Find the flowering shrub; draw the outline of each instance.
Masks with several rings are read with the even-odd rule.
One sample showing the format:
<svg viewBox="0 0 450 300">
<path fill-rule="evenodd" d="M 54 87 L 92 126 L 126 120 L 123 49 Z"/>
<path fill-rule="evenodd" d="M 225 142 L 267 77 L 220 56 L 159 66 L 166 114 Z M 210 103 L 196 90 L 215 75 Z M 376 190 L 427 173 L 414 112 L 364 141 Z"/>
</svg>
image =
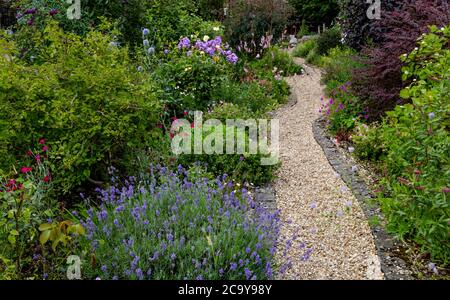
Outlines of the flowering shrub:
<svg viewBox="0 0 450 300">
<path fill-rule="evenodd" d="M 167 106 L 167 109 L 171 115 L 180 115 L 183 111 L 190 110 L 199 110 L 206 111 L 212 104 L 210 94 L 219 86 L 231 76 L 234 64 L 238 61 L 236 54 L 234 54 L 227 44 L 224 44 L 220 36 L 210 40 L 208 36 L 204 36 L 203 41 L 200 40 L 192 41 L 187 37 L 182 38 L 176 47 L 165 53 L 166 60 L 162 64 L 158 65 L 152 75 L 161 87 L 161 98 Z"/>
<path fill-rule="evenodd" d="M 402 238 L 412 239 L 419 244 L 424 252 L 430 253 L 431 258 L 444 264 L 450 263 L 450 243 L 449 226 L 450 218 L 449 185 L 449 158 L 450 140 L 448 130 L 450 100 L 448 96 L 450 92 L 450 50 L 449 46 L 450 36 L 450 28 L 431 26 L 430 34 L 420 37 L 417 49 L 401 58 L 405 65 L 403 69 L 403 79 L 413 83 L 399 94 L 413 103 L 395 107 L 394 111 L 388 112 L 380 127 L 371 129 L 379 132 L 375 136 L 380 140 L 378 148 L 382 151 L 382 160 L 388 176 L 384 180 L 386 187 L 386 196 L 381 198 L 383 210 L 389 221 L 388 229 Z M 357 147 L 366 141 L 361 137 L 354 136 Z"/>
<path fill-rule="evenodd" d="M 277 214 L 270 213 L 259 207 L 253 202 L 247 189 L 236 186 L 224 176 L 212 181 L 191 174 L 180 166 L 174 173 L 164 167 L 151 168 L 151 174 L 148 179 L 138 182 L 132 177 L 122 189 L 114 186 L 100 192 L 101 206 L 90 208 L 82 214 L 83 223 L 87 230 L 86 242 L 90 251 L 83 268 L 85 278 L 118 279 L 195 279 L 199 280 L 230 279 L 272 279 L 276 274 L 277 267 L 273 261 L 279 227 Z"/>
<path fill-rule="evenodd" d="M 71 237 L 58 231 L 39 234 L 44 228 L 51 225 L 61 214 L 58 210 L 57 203 L 52 199 L 51 194 L 53 187 L 52 176 L 49 170 L 48 149 L 44 139 L 40 139 L 36 149 L 26 151 L 18 169 L 5 178 L 0 177 L 0 239 L 1 243 L 0 252 L 0 279 L 15 279 L 30 278 L 36 279 L 47 278 L 45 274 L 52 270 L 54 276 L 59 273 L 55 268 L 59 266 L 63 260 L 56 251 L 59 243 L 66 244 L 71 241 Z M 82 228 L 72 223 L 67 223 L 69 229 L 78 228 L 82 233 Z M 44 244 L 50 239 L 52 240 L 52 252 Z"/>
<path fill-rule="evenodd" d="M 2 126 L 0 130 L 0 153 L 5 154 L 0 157 L 0 168 L 6 170 L 13 164 L 16 157 L 23 154 L 19 149 L 34 139 L 45 135 L 51 151 L 52 163 L 51 170 L 57 191 L 66 193 L 89 179 L 96 181 L 102 180 L 104 172 L 102 166 L 117 159 L 119 165 L 126 161 L 127 156 L 151 146 L 153 142 L 158 146 L 159 130 L 156 126 L 159 118 L 160 107 L 154 95 L 154 85 L 150 79 L 137 72 L 130 60 L 126 48 L 117 47 L 112 37 L 96 31 L 90 32 L 86 38 L 64 33 L 54 24 L 50 24 L 43 34 L 37 33 L 34 39 L 39 42 L 35 64 L 31 64 L 17 58 L 19 51 L 12 37 L 0 37 L 0 120 Z"/>
</svg>

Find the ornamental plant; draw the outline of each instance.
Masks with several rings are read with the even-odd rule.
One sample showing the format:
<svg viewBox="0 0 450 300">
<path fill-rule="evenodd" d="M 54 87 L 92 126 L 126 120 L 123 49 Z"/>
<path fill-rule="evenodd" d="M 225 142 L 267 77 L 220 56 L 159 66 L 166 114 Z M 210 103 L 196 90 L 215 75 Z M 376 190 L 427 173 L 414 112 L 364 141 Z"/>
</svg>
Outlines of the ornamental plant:
<svg viewBox="0 0 450 300">
<path fill-rule="evenodd" d="M 19 59 L 20 50 L 11 36 L 1 36 L 0 44 L 0 138 L 2 142 L 0 146 L 0 169 L 8 170 L 22 153 L 19 149 L 34 139 L 45 136 L 51 151 L 52 164 L 51 169 L 55 186 L 55 193 L 65 194 L 86 181 L 101 182 L 106 175 L 102 166 L 115 162 L 125 171 L 130 168 L 126 164 L 129 156 L 149 148 L 159 149 L 160 131 L 156 126 L 159 118 L 160 106 L 154 95 L 154 85 L 149 77 L 138 72 L 129 58 L 127 49 L 118 47 L 113 36 L 92 30 L 85 38 L 61 31 L 57 24 L 50 23 L 43 33 L 35 33 L 36 55 L 33 63 Z"/>
<path fill-rule="evenodd" d="M 385 112 L 393 109 L 398 104 L 403 104 L 407 101 L 400 97 L 400 91 L 408 86 L 411 82 L 402 80 L 402 68 L 404 64 L 400 59 L 401 55 L 412 52 L 416 46 L 416 40 L 423 34 L 429 33 L 429 25 L 446 26 L 450 21 L 450 8 L 448 1 L 432 0 L 421 0 L 413 1 L 409 0 L 402 2 L 401 7 L 391 12 L 385 12 L 382 19 L 373 24 L 373 30 L 379 38 L 378 44 L 373 47 L 366 47 L 364 51 L 368 59 L 364 62 L 367 66 L 355 70 L 353 91 L 369 109 L 370 121 L 381 119 Z"/>
<path fill-rule="evenodd" d="M 164 61 L 156 67 L 152 75 L 154 79 L 160 86 L 160 97 L 166 106 L 167 117 L 175 115 L 178 116 L 185 111 L 195 110 L 206 111 L 213 103 L 210 96 L 212 92 L 231 76 L 234 66 L 238 60 L 237 56 L 228 45 L 222 42 L 222 38 L 218 36 L 213 39 L 205 35 L 202 40 L 198 39 L 191 40 L 189 37 L 184 37 L 173 48 L 164 50 Z"/>
<path fill-rule="evenodd" d="M 180 165 L 177 170 L 171 171 L 165 167 L 151 167 L 151 174 L 141 181 L 131 177 L 123 187 L 114 185 L 105 190 L 99 190 L 100 205 L 88 208 L 81 213 L 80 217 L 87 231 L 85 248 L 89 249 L 83 264 L 84 278 L 148 280 L 148 279 L 181 280 L 256 279 L 260 280 L 274 278 L 280 266 L 275 264 L 273 258 L 277 244 L 277 236 L 279 232 L 279 223 L 277 213 L 271 213 L 260 207 L 253 201 L 248 190 L 244 187 L 236 186 L 224 176 L 209 180 L 184 169 Z"/>
<path fill-rule="evenodd" d="M 385 195 L 381 197 L 382 208 L 389 222 L 388 229 L 400 238 L 413 240 L 420 246 L 423 252 L 429 253 L 432 259 L 446 266 L 450 261 L 450 240 L 449 229 L 450 213 L 449 186 L 449 157 L 450 142 L 449 131 L 450 83 L 449 79 L 450 75 L 450 27 L 430 26 L 430 33 L 419 38 L 416 49 L 402 57 L 403 66 L 403 80 L 412 83 L 399 94 L 410 103 L 396 107 L 394 111 L 388 112 L 380 127 L 371 129 L 378 131 L 377 137 L 382 160 L 387 176 L 384 181 L 386 187 Z M 361 138 L 355 137 L 356 145 L 360 144 Z"/>
<path fill-rule="evenodd" d="M 62 217 L 62 212 L 58 210 L 58 205 L 52 196 L 53 182 L 49 168 L 50 164 L 48 160 L 49 150 L 42 137 L 35 145 L 34 149 L 24 152 L 20 164 L 8 176 L 0 177 L 0 279 L 45 279 L 48 273 L 53 272 L 52 279 L 60 273 L 57 269 L 65 262 L 63 253 L 67 253 L 65 247 L 58 247 L 60 243 L 69 246 L 73 238 L 70 233 L 83 234 L 83 229 L 81 225 L 72 223 L 68 221 L 63 221 L 65 231 L 58 230 L 61 228 L 59 221 Z M 44 245 L 48 241 L 52 241 L 51 248 Z"/>
</svg>

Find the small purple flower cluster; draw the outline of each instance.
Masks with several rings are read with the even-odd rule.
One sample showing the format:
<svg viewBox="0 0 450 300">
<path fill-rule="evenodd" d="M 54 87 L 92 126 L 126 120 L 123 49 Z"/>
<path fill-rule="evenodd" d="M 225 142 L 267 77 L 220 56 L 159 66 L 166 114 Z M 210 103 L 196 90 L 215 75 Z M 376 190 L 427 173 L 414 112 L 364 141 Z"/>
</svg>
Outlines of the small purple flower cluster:
<svg viewBox="0 0 450 300">
<path fill-rule="evenodd" d="M 218 36 L 214 39 L 203 41 L 197 40 L 195 44 L 191 47 L 191 40 L 187 37 L 182 38 L 179 43 L 178 46 L 179 49 L 187 49 L 189 50 L 187 55 L 190 56 L 192 55 L 192 49 L 197 49 L 195 50 L 201 51 L 209 55 L 210 57 L 221 56 L 225 57 L 228 62 L 233 64 L 237 64 L 238 60 L 238 56 L 231 50 L 228 44 L 223 44 L 222 37 Z"/>
</svg>

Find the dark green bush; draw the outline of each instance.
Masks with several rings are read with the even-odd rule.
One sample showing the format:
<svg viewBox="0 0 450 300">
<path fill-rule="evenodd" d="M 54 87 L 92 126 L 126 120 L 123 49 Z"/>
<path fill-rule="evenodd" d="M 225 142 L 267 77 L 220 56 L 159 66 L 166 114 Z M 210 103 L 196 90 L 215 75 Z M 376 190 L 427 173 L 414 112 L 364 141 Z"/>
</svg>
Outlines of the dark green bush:
<svg viewBox="0 0 450 300">
<path fill-rule="evenodd" d="M 326 55 L 330 49 L 332 49 L 341 45 L 341 32 L 339 28 L 338 27 L 334 27 L 324 31 L 317 39 L 316 43 L 316 47 L 315 49 L 317 54 L 320 55 Z"/>
<path fill-rule="evenodd" d="M 35 60 L 36 64 L 30 64 L 17 58 L 20 49 L 16 49 L 14 42 L 8 37 L 0 38 L 0 117 L 1 123 L 0 168 L 7 172 L 17 159 L 27 151 L 26 145 L 42 137 L 48 141 L 53 164 L 52 171 L 55 185 L 59 191 L 67 192 L 88 179 L 101 180 L 105 178 L 105 166 L 112 164 L 120 166 L 127 156 L 132 156 L 139 149 L 145 149 L 151 145 L 158 145 L 158 134 L 155 128 L 160 110 L 160 106 L 154 95 L 154 86 L 149 78 L 138 72 L 131 62 L 126 48 L 119 48 L 111 43 L 112 37 L 96 31 L 89 32 L 85 39 L 70 33 L 64 33 L 56 24 L 49 24 L 42 35 L 36 35 L 38 54 Z"/>
</svg>

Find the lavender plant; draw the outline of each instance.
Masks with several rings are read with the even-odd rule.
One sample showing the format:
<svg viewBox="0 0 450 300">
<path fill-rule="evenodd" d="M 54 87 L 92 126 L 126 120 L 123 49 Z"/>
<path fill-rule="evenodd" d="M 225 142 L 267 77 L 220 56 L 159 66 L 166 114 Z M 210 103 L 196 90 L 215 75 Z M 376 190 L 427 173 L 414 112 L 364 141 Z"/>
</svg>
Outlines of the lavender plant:
<svg viewBox="0 0 450 300">
<path fill-rule="evenodd" d="M 252 200 L 251 193 L 247 189 L 236 186 L 225 175 L 212 181 L 190 173 L 180 166 L 174 173 L 165 167 L 152 167 L 148 178 L 138 181 L 131 177 L 122 188 L 113 185 L 105 190 L 98 190 L 101 203 L 98 207 L 92 207 L 86 210 L 79 216 L 86 230 L 85 246 L 89 249 L 83 268 L 85 278 L 118 279 L 130 279 L 134 280 L 155 279 L 202 280 L 233 279 L 272 279 L 278 268 L 273 259 L 277 245 L 277 237 L 279 233 L 279 222 L 278 213 L 271 213 L 260 207 Z M 287 268 L 279 265 L 283 270 Z"/>
</svg>

